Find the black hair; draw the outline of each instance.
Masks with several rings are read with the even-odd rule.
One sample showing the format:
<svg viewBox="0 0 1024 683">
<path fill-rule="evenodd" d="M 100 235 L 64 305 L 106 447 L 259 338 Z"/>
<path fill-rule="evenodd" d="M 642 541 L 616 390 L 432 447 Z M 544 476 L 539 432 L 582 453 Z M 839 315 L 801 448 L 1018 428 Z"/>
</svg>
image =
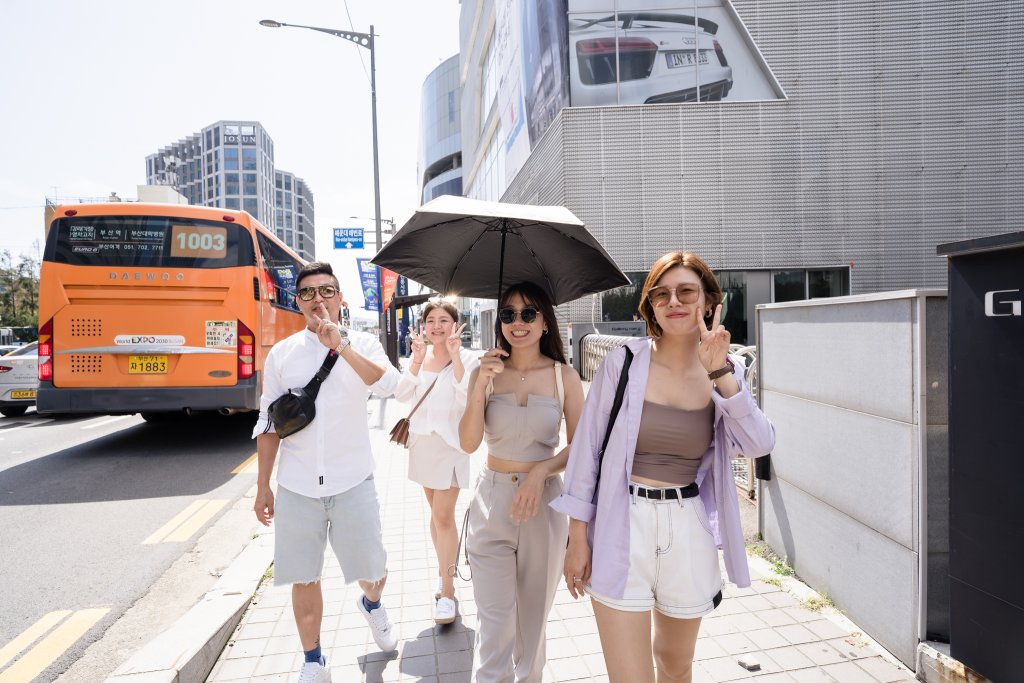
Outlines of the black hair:
<svg viewBox="0 0 1024 683">
<path fill-rule="evenodd" d="M 333 273 L 333 269 L 330 263 L 318 261 L 313 261 L 303 266 L 299 271 L 296 277 L 295 286 L 296 292 L 300 289 L 302 280 L 306 277 L 318 274 L 325 274 L 331 276 L 334 282 L 336 288 L 340 289 L 340 284 L 337 278 Z"/>
<path fill-rule="evenodd" d="M 547 326 L 547 333 L 541 337 L 540 346 L 540 352 L 544 355 L 563 364 L 567 363 L 560 331 L 552 302 L 550 298 L 542 288 L 531 282 L 522 282 L 510 286 L 503 292 L 499 302 L 498 309 L 505 307 L 512 296 L 518 294 L 522 297 L 525 303 L 538 308 Z M 501 331 L 499 323 L 497 338 L 499 347 L 511 354 L 511 346 Z"/>
</svg>

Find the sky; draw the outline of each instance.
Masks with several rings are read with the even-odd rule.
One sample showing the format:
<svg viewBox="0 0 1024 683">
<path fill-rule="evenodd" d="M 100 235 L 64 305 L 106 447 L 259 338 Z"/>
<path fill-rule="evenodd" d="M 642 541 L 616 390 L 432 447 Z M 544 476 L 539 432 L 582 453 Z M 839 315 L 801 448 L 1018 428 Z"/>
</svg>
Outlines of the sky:
<svg viewBox="0 0 1024 683">
<path fill-rule="evenodd" d="M 275 166 L 304 178 L 314 193 L 318 258 L 331 261 L 353 310 L 361 306 L 355 260 L 374 251 L 333 250 L 332 227 L 365 227 L 371 236 L 374 216 L 369 68 L 369 51 L 343 39 L 303 29 L 261 27 L 260 19 L 364 32 L 374 24 L 382 216 L 402 225 L 418 206 L 417 160 L 420 92 L 426 75 L 458 50 L 459 0 L 36 0 L 6 5 L 0 29 L 0 125 L 5 142 L 0 150 L 0 249 L 37 256 L 35 242 L 42 243 L 44 198 L 136 196 L 136 186 L 145 183 L 145 156 L 220 119 L 259 120 L 274 141 Z"/>
</svg>

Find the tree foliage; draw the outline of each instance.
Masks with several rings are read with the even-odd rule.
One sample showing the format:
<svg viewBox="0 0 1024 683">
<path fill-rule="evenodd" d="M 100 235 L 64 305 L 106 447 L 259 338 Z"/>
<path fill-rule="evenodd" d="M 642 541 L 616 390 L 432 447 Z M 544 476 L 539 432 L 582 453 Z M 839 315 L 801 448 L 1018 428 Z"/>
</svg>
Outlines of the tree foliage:
<svg viewBox="0 0 1024 683">
<path fill-rule="evenodd" d="M 0 327 L 38 326 L 39 261 L 32 257 L 22 254 L 16 259 L 9 250 L 3 250 L 0 254 Z"/>
</svg>

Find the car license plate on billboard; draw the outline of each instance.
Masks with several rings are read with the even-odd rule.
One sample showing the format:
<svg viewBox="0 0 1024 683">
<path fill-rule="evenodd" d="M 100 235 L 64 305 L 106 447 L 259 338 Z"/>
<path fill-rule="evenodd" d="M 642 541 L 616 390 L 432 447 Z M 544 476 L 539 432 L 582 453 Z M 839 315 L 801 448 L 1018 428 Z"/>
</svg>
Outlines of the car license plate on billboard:
<svg viewBox="0 0 1024 683">
<path fill-rule="evenodd" d="M 130 355 L 128 368 L 129 374 L 167 374 L 167 355 Z"/>
<path fill-rule="evenodd" d="M 11 391 L 10 396 L 11 399 L 36 399 L 36 390 L 15 390 Z"/>
<path fill-rule="evenodd" d="M 692 66 L 696 64 L 698 59 L 700 64 L 705 65 L 709 63 L 707 51 L 700 51 L 698 54 L 693 51 L 682 51 L 680 52 L 670 52 L 666 54 L 667 64 L 668 68 L 675 68 Z"/>
</svg>

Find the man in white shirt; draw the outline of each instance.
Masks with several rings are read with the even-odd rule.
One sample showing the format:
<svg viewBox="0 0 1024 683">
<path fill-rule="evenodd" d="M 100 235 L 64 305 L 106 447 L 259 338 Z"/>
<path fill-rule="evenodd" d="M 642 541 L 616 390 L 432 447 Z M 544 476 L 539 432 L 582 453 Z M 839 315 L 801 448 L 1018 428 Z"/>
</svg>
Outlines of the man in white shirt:
<svg viewBox="0 0 1024 683">
<path fill-rule="evenodd" d="M 301 268 L 296 280 L 296 304 L 305 317 L 307 328 L 275 344 L 265 362 L 260 415 L 253 433 L 257 440 L 258 478 L 254 509 L 258 520 L 266 526 L 275 520 L 275 585 L 292 585 L 293 610 L 306 661 L 298 679 L 303 683 L 330 683 L 331 676 L 320 648 L 323 599 L 320 580 L 327 540 L 339 560 L 346 583 L 357 580 L 364 593 L 357 602 L 378 646 L 385 651 L 397 650 L 397 635 L 380 600 L 387 575 L 377 496 L 373 480 L 374 463 L 366 418 L 366 389 L 382 397 L 392 394 L 401 376 L 390 363 L 379 341 L 370 334 L 343 330 L 337 323 L 342 305 L 341 289 L 329 263 L 313 262 Z M 271 402 L 292 388 L 305 386 L 317 372 L 329 352 L 340 356 L 316 396 L 316 416 L 305 428 L 282 439 L 275 432 L 266 412 Z M 270 486 L 271 473 L 279 450 L 277 499 Z"/>
</svg>

